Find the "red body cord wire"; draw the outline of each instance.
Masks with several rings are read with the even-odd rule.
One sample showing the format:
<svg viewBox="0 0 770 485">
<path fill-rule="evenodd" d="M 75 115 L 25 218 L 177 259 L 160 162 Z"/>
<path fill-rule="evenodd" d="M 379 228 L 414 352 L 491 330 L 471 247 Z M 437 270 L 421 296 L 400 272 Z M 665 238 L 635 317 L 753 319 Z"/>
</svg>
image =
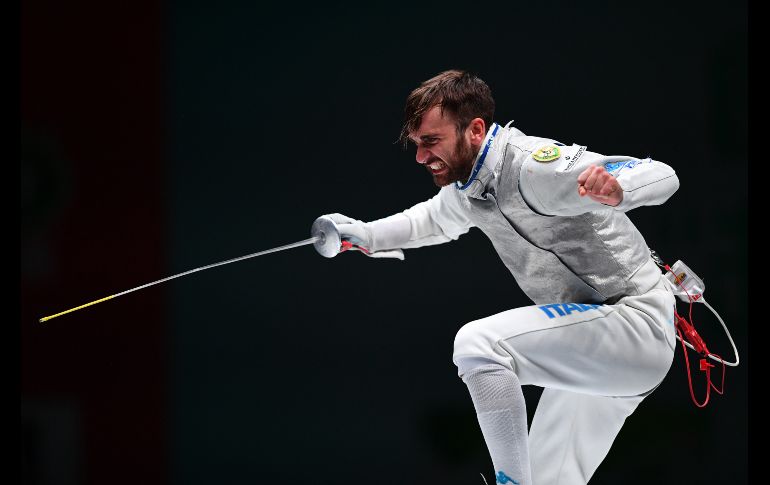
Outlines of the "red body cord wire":
<svg viewBox="0 0 770 485">
<path fill-rule="evenodd" d="M 709 352 L 705 343 L 694 328 L 692 314 L 693 303 L 699 299 L 701 295 L 691 296 L 683 286 L 680 279 L 671 269 L 667 264 L 663 267 L 673 274 L 675 279 L 679 285 L 687 295 L 690 301 L 689 316 L 689 322 L 681 316 L 675 311 L 676 329 L 679 335 L 686 364 L 689 388 L 692 400 L 699 407 L 705 407 L 710 399 L 710 391 L 712 387 L 718 393 L 723 395 L 724 391 L 725 365 L 723 359 L 716 354 L 712 354 L 722 362 L 722 381 L 721 390 L 716 388 L 711 381 L 711 368 L 715 366 L 707 361 Z M 694 395 L 689 360 L 686 347 L 684 343 L 685 337 L 698 353 L 702 356 L 700 360 L 700 370 L 706 373 L 707 388 L 705 401 L 700 405 Z M 342 247 L 340 253 L 355 248 L 369 254 L 369 251 L 362 247 L 351 243 L 348 241 L 342 241 Z"/>
<path fill-rule="evenodd" d="M 345 240 L 341 242 L 341 248 L 339 252 L 344 252 L 352 248 L 355 248 L 367 254 L 370 254 L 370 252 L 364 248 L 358 245 L 353 244 L 349 241 Z"/>
<path fill-rule="evenodd" d="M 712 354 L 722 362 L 722 381 L 721 390 L 716 388 L 713 384 L 711 378 L 711 368 L 715 366 L 707 361 L 708 355 L 710 354 L 704 341 L 699 335 L 694 327 L 692 315 L 693 303 L 702 296 L 700 295 L 691 296 L 683 286 L 680 279 L 671 269 L 667 264 L 663 267 L 673 274 L 676 281 L 688 297 L 690 302 L 689 315 L 689 321 L 681 316 L 675 311 L 676 329 L 680 339 L 686 364 L 688 380 L 691 397 L 696 406 L 701 407 L 705 407 L 709 401 L 711 387 L 719 394 L 724 394 L 725 363 L 723 359 L 716 354 Z M 706 380 L 707 384 L 706 397 L 701 405 L 694 396 L 689 360 L 686 347 L 684 341 L 686 338 L 697 352 L 701 354 L 700 365 L 700 370 L 706 372 Z"/>
</svg>

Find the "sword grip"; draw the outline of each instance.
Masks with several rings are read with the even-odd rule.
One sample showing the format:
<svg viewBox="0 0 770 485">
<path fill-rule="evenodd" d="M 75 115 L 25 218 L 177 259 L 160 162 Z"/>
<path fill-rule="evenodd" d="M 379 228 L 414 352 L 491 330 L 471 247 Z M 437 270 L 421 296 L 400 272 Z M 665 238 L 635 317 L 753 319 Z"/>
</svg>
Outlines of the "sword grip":
<svg viewBox="0 0 770 485">
<path fill-rule="evenodd" d="M 311 236 L 317 238 L 313 244 L 318 253 L 325 257 L 330 258 L 335 256 L 340 253 L 343 248 L 341 237 L 338 229 L 333 220 L 325 216 L 321 216 L 315 220 L 311 227 Z"/>
</svg>

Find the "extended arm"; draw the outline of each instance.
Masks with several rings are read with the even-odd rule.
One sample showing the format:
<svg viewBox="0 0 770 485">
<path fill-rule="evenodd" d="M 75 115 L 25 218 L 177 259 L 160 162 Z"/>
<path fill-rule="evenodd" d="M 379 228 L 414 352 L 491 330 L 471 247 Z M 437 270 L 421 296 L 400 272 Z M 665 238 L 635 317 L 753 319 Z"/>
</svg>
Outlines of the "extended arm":
<svg viewBox="0 0 770 485">
<path fill-rule="evenodd" d="M 442 188 L 437 195 L 408 209 L 384 218 L 369 222 L 352 219 L 341 214 L 328 214 L 338 226 L 342 237 L 369 250 L 371 256 L 377 257 L 377 253 L 395 249 L 415 248 L 423 246 L 439 244 L 455 240 L 474 226 L 464 215 L 455 198 L 447 191 L 456 189 L 450 185 Z"/>
</svg>

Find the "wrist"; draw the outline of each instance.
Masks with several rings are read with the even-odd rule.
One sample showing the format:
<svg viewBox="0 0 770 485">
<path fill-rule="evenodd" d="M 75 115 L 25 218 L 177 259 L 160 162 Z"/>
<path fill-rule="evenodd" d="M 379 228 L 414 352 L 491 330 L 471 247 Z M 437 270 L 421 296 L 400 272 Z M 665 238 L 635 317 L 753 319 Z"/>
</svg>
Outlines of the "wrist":
<svg viewBox="0 0 770 485">
<path fill-rule="evenodd" d="M 630 197 L 628 193 L 624 190 L 623 186 L 619 182 L 619 200 L 613 205 L 613 209 L 619 211 L 626 212 Z"/>
<path fill-rule="evenodd" d="M 403 213 L 399 213 L 388 217 L 365 223 L 364 227 L 368 234 L 372 252 L 383 250 L 400 248 L 409 241 L 411 234 L 411 223 L 409 218 Z"/>
</svg>

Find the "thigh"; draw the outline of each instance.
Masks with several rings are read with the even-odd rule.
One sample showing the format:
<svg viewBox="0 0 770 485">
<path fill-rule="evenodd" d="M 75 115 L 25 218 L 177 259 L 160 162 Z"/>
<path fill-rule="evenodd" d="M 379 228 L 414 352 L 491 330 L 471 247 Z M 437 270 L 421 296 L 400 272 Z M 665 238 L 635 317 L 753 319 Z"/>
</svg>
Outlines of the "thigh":
<svg viewBox="0 0 770 485">
<path fill-rule="evenodd" d="M 605 457 L 628 416 L 632 414 L 644 397 L 640 396 L 628 397 L 612 397 L 589 395 L 554 389 L 544 389 L 530 427 L 529 438 L 529 451 L 533 483 L 540 485 L 583 485 L 587 483 Z"/>
<path fill-rule="evenodd" d="M 570 303 L 538 305 L 511 310 L 469 323 L 459 331 L 455 341 L 455 364 L 459 358 L 477 356 L 495 360 L 516 372 L 521 383 L 588 394 L 612 396 L 631 396 L 641 394 L 657 386 L 669 370 L 675 350 L 672 344 L 673 330 L 664 329 L 666 308 L 671 304 L 670 294 L 662 291 L 657 294 L 648 294 L 638 297 L 629 297 L 614 305 L 585 305 Z"/>
</svg>

